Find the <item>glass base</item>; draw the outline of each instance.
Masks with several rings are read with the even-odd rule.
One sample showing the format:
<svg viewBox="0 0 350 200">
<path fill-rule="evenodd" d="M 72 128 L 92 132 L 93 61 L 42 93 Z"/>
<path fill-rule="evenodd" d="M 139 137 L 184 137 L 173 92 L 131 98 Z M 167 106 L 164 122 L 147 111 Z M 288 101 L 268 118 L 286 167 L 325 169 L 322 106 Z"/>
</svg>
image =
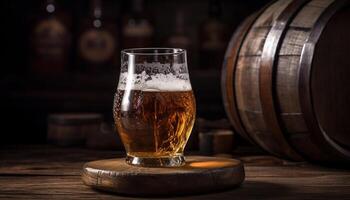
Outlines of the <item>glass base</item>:
<svg viewBox="0 0 350 200">
<path fill-rule="evenodd" d="M 184 156 L 180 155 L 173 156 L 169 157 L 138 157 L 127 155 L 126 159 L 126 163 L 132 165 L 144 167 L 177 167 L 182 166 L 186 163 L 185 162 Z"/>
</svg>

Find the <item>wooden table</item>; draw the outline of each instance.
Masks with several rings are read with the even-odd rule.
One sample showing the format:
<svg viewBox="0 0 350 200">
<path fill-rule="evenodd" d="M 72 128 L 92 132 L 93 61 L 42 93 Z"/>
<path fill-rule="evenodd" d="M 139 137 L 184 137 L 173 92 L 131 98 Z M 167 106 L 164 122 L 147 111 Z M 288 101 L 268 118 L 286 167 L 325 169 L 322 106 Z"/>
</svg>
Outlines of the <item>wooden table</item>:
<svg viewBox="0 0 350 200">
<path fill-rule="evenodd" d="M 0 199 L 97 199 L 102 200 L 106 199 L 110 200 L 135 199 L 135 197 L 118 196 L 113 194 L 104 193 L 93 190 L 82 184 L 80 175 L 83 163 L 98 159 L 121 157 L 121 153 L 110 151 L 95 151 L 86 149 L 72 148 L 61 148 L 49 146 L 2 146 L 0 149 Z M 233 190 L 216 193 L 200 195 L 176 197 L 170 198 L 175 200 L 180 199 L 279 199 L 350 199 L 350 170 L 340 169 L 334 169 L 315 166 L 307 163 L 296 163 L 284 161 L 270 156 L 258 155 L 259 156 L 247 155 L 239 156 L 245 163 L 246 179 L 242 186 Z M 141 198 L 144 199 L 153 199 L 151 198 Z"/>
</svg>

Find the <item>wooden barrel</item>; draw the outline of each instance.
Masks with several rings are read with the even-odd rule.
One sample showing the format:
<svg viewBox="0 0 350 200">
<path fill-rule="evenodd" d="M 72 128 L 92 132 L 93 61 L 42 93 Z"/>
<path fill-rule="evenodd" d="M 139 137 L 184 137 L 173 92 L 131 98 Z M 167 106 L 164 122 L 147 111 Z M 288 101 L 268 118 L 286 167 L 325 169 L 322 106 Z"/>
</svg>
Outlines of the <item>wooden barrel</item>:
<svg viewBox="0 0 350 200">
<path fill-rule="evenodd" d="M 295 160 L 309 159 L 308 160 L 328 162 L 350 162 L 350 156 L 350 5 L 348 0 L 280 0 L 271 3 L 245 20 L 232 37 L 225 56 L 222 74 L 222 89 L 225 108 L 230 120 L 236 131 L 246 138 L 274 155 Z"/>
</svg>

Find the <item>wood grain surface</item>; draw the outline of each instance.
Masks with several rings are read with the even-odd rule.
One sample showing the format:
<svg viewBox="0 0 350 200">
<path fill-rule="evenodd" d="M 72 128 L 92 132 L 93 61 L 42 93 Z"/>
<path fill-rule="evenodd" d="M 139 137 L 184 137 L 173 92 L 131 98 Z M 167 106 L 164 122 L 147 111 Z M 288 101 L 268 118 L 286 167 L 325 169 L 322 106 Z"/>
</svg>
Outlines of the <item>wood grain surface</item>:
<svg viewBox="0 0 350 200">
<path fill-rule="evenodd" d="M 120 152 L 108 151 L 95 151 L 83 149 L 71 148 L 60 148 L 48 146 L 1 146 L 0 151 L 0 199 L 74 199 L 78 200 L 83 199 L 119 200 L 134 199 L 139 199 L 134 197 L 122 196 L 115 195 L 94 190 L 84 185 L 81 180 L 81 171 L 85 162 L 100 159 L 108 159 L 124 156 Z M 216 193 L 210 193 L 201 195 L 183 196 L 178 196 L 169 198 L 175 200 L 194 200 L 233 199 L 237 198 L 242 199 L 350 199 L 350 171 L 343 169 L 336 169 L 314 166 L 304 162 L 291 162 L 279 159 L 274 157 L 261 155 L 261 152 L 248 150 L 240 148 L 235 153 L 236 157 L 243 161 L 245 165 L 246 179 L 244 183 L 241 187 Z M 170 199 L 165 197 L 161 197 L 157 199 Z M 155 199 L 150 197 L 141 199 Z"/>
<path fill-rule="evenodd" d="M 348 71 L 348 54 L 349 48 L 347 44 L 349 29 L 349 23 L 348 18 L 350 10 L 350 0 L 338 0 L 329 6 L 316 22 L 312 30 L 308 39 L 303 48 L 304 54 L 302 54 L 300 61 L 300 87 L 299 96 L 304 95 L 300 100 L 301 108 L 305 116 L 305 120 L 310 132 L 308 138 L 312 143 L 318 145 L 316 151 L 320 152 L 320 160 L 329 160 L 335 162 L 350 162 L 350 151 L 348 145 L 344 145 L 347 141 L 345 138 L 350 134 L 345 131 L 349 123 L 349 118 L 338 119 L 342 115 L 348 112 L 349 109 L 347 101 L 350 98 L 349 93 L 349 80 L 345 75 Z M 342 121 L 336 129 L 329 129 L 330 125 L 334 126 L 338 121 Z M 342 28 L 341 34 L 333 30 L 335 27 Z M 335 91 L 342 94 L 330 95 L 329 91 Z M 308 156 L 313 155 L 314 151 L 307 151 Z M 340 144 L 339 137 L 345 136 Z M 320 71 L 327 74 L 320 75 Z M 315 74 L 321 77 L 314 78 Z M 322 109 L 320 105 L 326 106 Z M 322 99 L 323 100 L 316 99 L 317 97 Z M 330 42 L 328 38 L 332 38 Z M 339 126 L 343 124 L 344 127 Z"/>
<path fill-rule="evenodd" d="M 299 1 L 296 1 L 288 5 L 280 15 L 278 16 L 266 38 L 266 42 L 265 43 L 262 51 L 259 72 L 259 80 L 260 90 L 259 90 L 261 105 L 265 123 L 269 131 L 265 133 L 266 137 L 271 138 L 276 141 L 277 141 L 280 151 L 273 151 L 279 155 L 284 155 L 297 161 L 303 160 L 301 156 L 292 148 L 285 137 L 283 128 L 280 124 L 280 119 L 278 116 L 278 108 L 277 101 L 275 101 L 275 75 L 278 67 L 281 67 L 276 65 L 278 57 L 277 53 L 283 41 L 283 37 L 287 30 L 288 26 L 291 22 L 293 17 L 307 2 L 307 0 L 303 0 Z"/>
<path fill-rule="evenodd" d="M 228 49 L 225 55 L 223 67 L 222 72 L 222 78 L 221 82 L 222 88 L 222 93 L 224 101 L 224 105 L 226 110 L 227 115 L 230 121 L 234 126 L 236 131 L 238 131 L 244 138 L 248 140 L 252 143 L 255 142 L 250 138 L 242 124 L 242 122 L 238 112 L 237 106 L 236 97 L 233 86 L 235 81 L 235 73 L 238 56 L 244 37 L 245 38 L 248 31 L 256 19 L 263 10 L 260 11 L 260 12 L 253 15 L 246 19 L 237 29 L 229 42 Z"/>
<path fill-rule="evenodd" d="M 228 88 L 232 85 L 233 90 L 223 90 L 224 96 L 225 105 L 226 110 L 233 119 L 241 119 L 240 124 L 235 120 L 231 120 L 237 132 L 249 138 L 269 153 L 277 156 L 294 160 L 300 160 L 304 159 L 327 164 L 334 163 L 349 163 L 350 159 L 349 116 L 348 118 L 350 97 L 349 66 L 349 27 L 350 0 L 302 0 L 298 1 L 280 0 L 273 3 L 260 14 L 251 27 L 246 33 L 236 33 L 235 36 L 247 34 L 242 41 L 237 41 L 233 38 L 226 55 L 234 54 L 238 51 L 238 59 L 226 56 L 224 64 L 228 65 L 232 59 L 236 66 L 225 66 L 226 74 L 232 74 L 232 78 L 227 75 L 223 78 Z M 242 45 L 238 50 L 234 47 L 238 44 Z M 229 82 L 230 79 L 234 79 L 234 83 Z"/>
<path fill-rule="evenodd" d="M 264 118 L 261 100 L 260 97 L 260 86 L 259 77 L 261 58 L 265 43 L 272 27 L 277 19 L 281 14 L 289 5 L 293 5 L 292 1 L 288 0 L 281 0 L 274 3 L 266 9 L 264 11 L 255 22 L 246 37 L 239 53 L 239 57 L 236 68 L 235 77 L 235 89 L 237 100 L 237 106 L 244 126 L 252 139 L 264 149 L 272 154 L 281 156 L 286 154 L 284 149 L 279 146 L 284 142 L 275 143 L 271 142 L 271 133 Z"/>
<path fill-rule="evenodd" d="M 127 164 L 124 158 L 118 159 L 111 159 L 99 160 L 86 163 L 83 168 L 82 179 L 85 184 L 93 188 L 122 194 L 141 196 L 175 195 L 194 194 L 198 194 L 224 190 L 225 189 L 232 189 L 240 185 L 244 179 L 244 169 L 241 161 L 233 159 L 215 157 L 193 156 L 187 156 L 185 165 L 181 167 L 158 168 L 154 167 L 150 168 L 133 166 Z"/>
</svg>

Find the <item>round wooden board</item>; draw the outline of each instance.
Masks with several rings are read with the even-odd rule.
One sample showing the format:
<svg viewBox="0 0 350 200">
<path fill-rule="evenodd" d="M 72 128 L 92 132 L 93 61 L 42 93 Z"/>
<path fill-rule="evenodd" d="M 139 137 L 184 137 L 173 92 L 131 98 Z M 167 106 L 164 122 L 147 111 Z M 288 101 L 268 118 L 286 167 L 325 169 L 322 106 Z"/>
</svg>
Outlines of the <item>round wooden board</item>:
<svg viewBox="0 0 350 200">
<path fill-rule="evenodd" d="M 83 168 L 82 179 L 85 184 L 95 189 L 113 192 L 121 194 L 141 196 L 154 195 L 174 195 L 195 194 L 212 192 L 232 188 L 240 185 L 243 181 L 245 177 L 244 168 L 242 162 L 238 160 L 232 159 L 214 157 L 188 156 L 186 159 L 186 165 L 174 168 L 149 168 L 132 166 L 125 163 L 125 159 L 113 159 L 93 161 L 85 164 Z"/>
</svg>

